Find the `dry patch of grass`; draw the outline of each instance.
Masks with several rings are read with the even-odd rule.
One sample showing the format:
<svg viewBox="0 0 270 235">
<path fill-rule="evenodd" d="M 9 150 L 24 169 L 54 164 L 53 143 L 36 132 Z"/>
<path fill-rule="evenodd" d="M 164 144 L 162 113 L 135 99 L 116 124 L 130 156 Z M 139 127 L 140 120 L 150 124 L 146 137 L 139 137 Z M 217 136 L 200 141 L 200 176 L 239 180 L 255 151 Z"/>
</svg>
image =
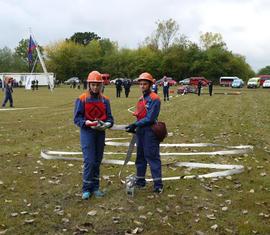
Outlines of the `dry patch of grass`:
<svg viewBox="0 0 270 235">
<path fill-rule="evenodd" d="M 269 197 L 270 185 L 269 174 L 270 126 L 269 90 L 242 90 L 242 95 L 214 95 L 214 97 L 190 95 L 175 97 L 170 102 L 162 103 L 160 119 L 166 121 L 169 131 L 174 134 L 164 141 L 168 143 L 191 143 L 200 142 L 217 143 L 223 145 L 254 144 L 254 151 L 247 155 L 215 157 L 197 156 L 176 158 L 177 161 L 196 161 L 208 163 L 212 162 L 245 165 L 245 171 L 241 174 L 223 179 L 165 181 L 165 192 L 158 196 L 151 194 L 152 184 L 147 185 L 146 190 L 136 191 L 134 199 L 127 197 L 118 177 L 119 166 L 101 165 L 102 176 L 110 176 L 102 179 L 101 186 L 107 190 L 106 198 L 100 199 L 91 198 L 88 202 L 80 199 L 82 162 L 47 161 L 40 158 L 40 149 L 80 151 L 79 130 L 73 125 L 73 103 L 82 91 L 65 88 L 58 88 L 52 93 L 42 88 L 36 92 L 15 89 L 14 98 L 16 107 L 42 106 L 47 108 L 6 112 L 0 112 L 0 234 L 79 234 L 83 233 L 96 234 L 123 234 L 127 233 L 160 234 L 194 234 L 199 231 L 205 234 L 270 234 L 270 201 Z M 140 94 L 136 85 L 132 90 L 130 98 L 116 99 L 114 87 L 106 87 L 105 94 L 110 97 L 113 114 L 117 124 L 128 124 L 134 120 L 127 109 L 134 105 Z M 163 175 L 168 176 L 186 174 L 186 169 L 163 167 Z M 130 137 L 126 133 L 118 131 L 107 131 L 107 137 Z M 106 151 L 123 151 L 127 148 L 106 146 Z M 192 151 L 188 148 L 172 148 L 165 151 Z M 134 173 L 134 167 L 126 167 L 124 175 Z M 197 151 L 213 150 L 214 148 L 198 148 Z M 199 170 L 192 170 L 191 173 L 206 172 Z M 111 158 L 124 158 L 121 156 L 107 156 Z M 175 160 L 163 158 L 163 162 Z"/>
</svg>

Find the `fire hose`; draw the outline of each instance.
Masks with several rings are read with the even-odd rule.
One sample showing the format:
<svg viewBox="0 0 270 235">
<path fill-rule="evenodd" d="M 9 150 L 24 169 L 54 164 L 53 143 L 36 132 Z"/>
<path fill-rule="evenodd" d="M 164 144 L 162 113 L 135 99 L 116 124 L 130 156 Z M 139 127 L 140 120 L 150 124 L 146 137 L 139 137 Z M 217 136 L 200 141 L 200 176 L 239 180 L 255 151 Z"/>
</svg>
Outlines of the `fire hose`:
<svg viewBox="0 0 270 235">
<path fill-rule="evenodd" d="M 252 145 L 226 146 L 217 144 L 207 143 L 183 143 L 179 144 L 160 144 L 161 147 L 169 148 L 172 147 L 187 147 L 191 148 L 196 147 L 223 147 L 228 149 L 216 151 L 200 152 L 161 152 L 160 154 L 162 158 L 170 156 L 172 157 L 181 156 L 218 156 L 231 155 L 244 154 L 252 151 L 253 147 Z M 205 168 L 222 170 L 214 172 L 203 174 L 186 175 L 170 177 L 165 177 L 161 179 L 165 181 L 170 180 L 188 179 L 201 178 L 213 178 L 225 177 L 231 175 L 238 174 L 244 171 L 244 165 L 232 165 L 218 164 L 210 163 L 212 164 L 189 162 L 175 162 L 169 164 L 176 167 L 187 167 L 192 169 Z M 130 143 L 124 142 L 114 142 L 111 140 L 121 140 L 127 138 L 106 138 L 105 145 L 118 147 L 119 146 L 128 146 L 127 152 L 104 152 L 104 155 L 126 155 L 126 160 L 110 159 L 103 159 L 102 164 L 109 164 L 118 165 L 122 166 L 119 172 L 120 179 L 123 168 L 127 165 L 134 165 L 135 163 L 129 160 L 133 154 L 134 156 L 133 150 L 135 146 L 136 140 L 136 135 L 133 135 Z M 73 152 L 59 151 L 41 150 L 41 157 L 48 160 L 63 160 L 67 161 L 72 160 L 82 161 L 84 159 L 76 157 L 71 157 L 77 155 L 82 155 L 82 152 Z M 110 129 L 115 130 L 124 130 L 127 125 L 115 125 Z M 146 179 L 146 181 L 154 181 L 151 179 Z"/>
</svg>

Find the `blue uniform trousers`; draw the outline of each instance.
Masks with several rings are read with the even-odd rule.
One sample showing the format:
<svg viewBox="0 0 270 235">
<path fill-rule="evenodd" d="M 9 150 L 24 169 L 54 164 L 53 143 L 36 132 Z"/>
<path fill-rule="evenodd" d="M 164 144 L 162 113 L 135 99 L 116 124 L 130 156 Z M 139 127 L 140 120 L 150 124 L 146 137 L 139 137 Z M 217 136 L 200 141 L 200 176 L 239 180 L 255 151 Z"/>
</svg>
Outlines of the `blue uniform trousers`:
<svg viewBox="0 0 270 235">
<path fill-rule="evenodd" d="M 145 186 L 146 181 L 145 180 L 145 176 L 147 167 L 147 163 L 148 163 L 150 167 L 151 173 L 154 183 L 154 188 L 163 188 L 162 179 L 161 167 L 160 152 L 159 145 L 160 143 L 153 132 L 150 126 L 145 126 L 147 127 L 138 127 L 136 132 L 137 142 L 136 140 L 137 150 L 137 156 L 135 164 L 136 164 L 137 172 L 136 179 L 137 177 L 136 184 L 140 186 Z"/>
<path fill-rule="evenodd" d="M 100 165 L 103 158 L 104 147 L 105 141 L 105 131 L 102 131 L 94 130 L 90 128 L 81 128 L 80 136 L 81 146 L 83 154 L 84 162 L 83 179 L 83 183 L 82 192 L 87 192 L 85 191 L 91 192 L 95 191 L 99 189 L 100 166 Z"/>
<path fill-rule="evenodd" d="M 164 101 L 167 99 L 168 101 L 169 99 L 169 87 L 167 86 L 165 87 L 163 87 Z"/>
<path fill-rule="evenodd" d="M 6 93 L 5 96 L 4 100 L 2 104 L 2 107 L 6 107 L 5 106 L 8 101 L 10 102 L 10 107 L 13 107 L 13 101 L 12 94 L 10 93 Z"/>
</svg>

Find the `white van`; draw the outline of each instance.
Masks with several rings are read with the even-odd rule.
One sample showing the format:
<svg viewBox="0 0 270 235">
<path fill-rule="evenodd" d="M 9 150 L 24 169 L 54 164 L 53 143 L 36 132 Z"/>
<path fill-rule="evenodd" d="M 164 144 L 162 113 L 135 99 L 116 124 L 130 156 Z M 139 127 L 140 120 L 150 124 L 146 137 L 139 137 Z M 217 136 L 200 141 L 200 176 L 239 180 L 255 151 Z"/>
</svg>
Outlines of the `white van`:
<svg viewBox="0 0 270 235">
<path fill-rule="evenodd" d="M 218 82 L 220 82 L 220 86 L 231 86 L 234 80 L 241 79 L 235 76 L 229 76 L 227 77 L 220 77 L 220 81 Z"/>
</svg>

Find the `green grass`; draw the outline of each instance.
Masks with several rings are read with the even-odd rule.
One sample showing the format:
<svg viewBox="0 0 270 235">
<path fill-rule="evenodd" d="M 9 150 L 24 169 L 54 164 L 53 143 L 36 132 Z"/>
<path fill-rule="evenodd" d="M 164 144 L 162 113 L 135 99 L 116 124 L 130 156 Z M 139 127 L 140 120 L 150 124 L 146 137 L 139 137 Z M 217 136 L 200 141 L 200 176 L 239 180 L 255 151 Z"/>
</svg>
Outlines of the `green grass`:
<svg viewBox="0 0 270 235">
<path fill-rule="evenodd" d="M 166 122 L 169 132 L 173 132 L 173 136 L 165 139 L 166 143 L 206 142 L 227 145 L 254 144 L 254 151 L 246 155 L 215 157 L 198 156 L 161 159 L 164 163 L 169 160 L 240 164 L 245 166 L 244 172 L 229 179 L 182 180 L 165 182 L 165 192 L 159 196 L 153 196 L 150 183 L 145 191 L 136 191 L 134 198 L 127 197 L 123 186 L 118 179 L 119 166 L 105 165 L 101 167 L 102 175 L 110 175 L 110 180 L 101 180 L 102 187 L 107 189 L 106 198 L 84 201 L 80 199 L 82 162 L 48 161 L 40 158 L 40 149 L 80 151 L 79 130 L 73 123 L 73 107 L 74 101 L 82 91 L 62 87 L 52 93 L 43 88 L 36 92 L 14 89 L 15 108 L 35 106 L 48 107 L 38 109 L 0 112 L 0 179 L 3 183 L 0 187 L 0 233 L 6 230 L 6 234 L 79 234 L 78 227 L 88 229 L 88 234 L 123 234 L 138 227 L 143 229 L 142 234 L 195 234 L 196 230 L 209 234 L 270 234 L 270 208 L 270 166 L 269 161 L 270 155 L 266 150 L 270 151 L 270 91 L 262 89 L 251 90 L 241 89 L 242 95 L 215 95 L 211 97 L 204 95 L 198 97 L 192 94 L 176 97 L 169 102 L 163 102 L 159 119 Z M 133 86 L 130 98 L 116 99 L 114 87 L 106 87 L 105 94 L 111 98 L 112 111 L 117 124 L 127 124 L 133 122 L 134 118 L 126 110 L 135 104 L 140 94 L 138 87 Z M 186 170 L 163 167 L 163 176 L 182 175 Z M 130 137 L 123 131 L 107 131 L 107 137 Z M 134 167 L 127 167 L 123 175 L 131 174 L 135 171 Z M 187 147 L 183 149 L 175 148 L 167 151 L 190 151 Z M 115 151 L 116 147 L 106 146 L 105 151 Z M 96 216 L 86 215 L 91 210 L 97 210 Z M 213 213 L 216 220 L 210 220 L 206 216 Z M 34 219 L 34 223 L 26 224 L 25 219 Z M 215 87 L 214 91 L 231 90 Z M 119 217 L 119 223 L 114 223 L 113 217 Z M 210 227 L 215 224 L 219 225 L 215 231 Z M 200 148 L 196 150 L 213 150 L 213 148 Z M 125 147 L 119 147 L 117 151 L 125 151 Z M 198 173 L 202 170 L 192 170 L 191 173 Z M 229 207 L 227 211 L 220 210 L 225 206 Z M 211 187 L 213 191 L 208 191 L 205 186 Z M 57 180 L 60 184 L 51 184 Z M 19 213 L 14 218 L 12 213 Z M 260 176 L 265 172 L 267 176 Z M 254 193 L 249 192 L 253 189 Z"/>
</svg>

